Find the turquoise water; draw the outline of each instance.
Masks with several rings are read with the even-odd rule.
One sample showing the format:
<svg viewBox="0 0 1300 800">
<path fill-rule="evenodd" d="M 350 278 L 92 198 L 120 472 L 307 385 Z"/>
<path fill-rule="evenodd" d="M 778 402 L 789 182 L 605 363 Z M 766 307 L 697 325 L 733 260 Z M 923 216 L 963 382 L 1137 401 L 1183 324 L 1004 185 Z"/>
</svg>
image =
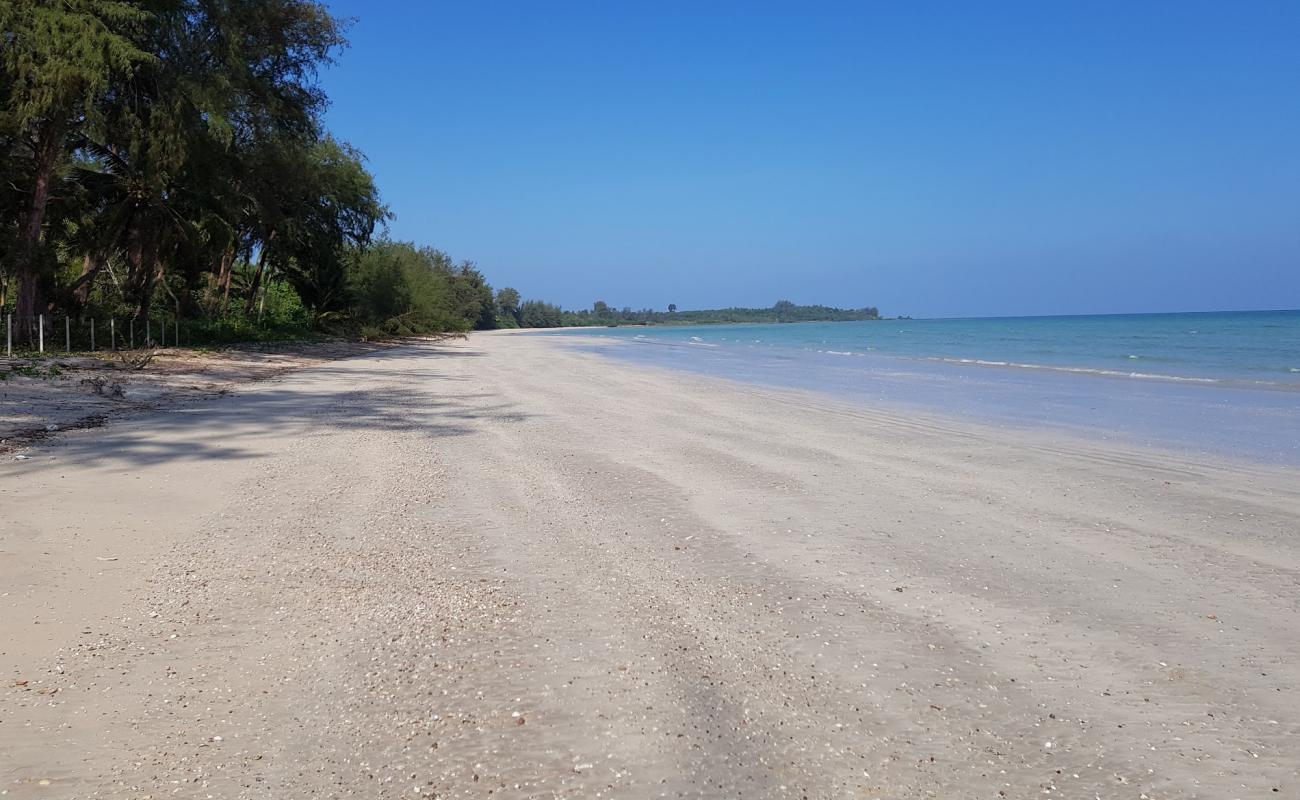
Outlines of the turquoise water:
<svg viewBox="0 0 1300 800">
<path fill-rule="evenodd" d="M 877 356 L 1011 368 L 1089 372 L 1128 377 L 1199 381 L 1254 382 L 1300 388 L 1300 311 L 1242 312 L 922 320 L 889 320 L 864 322 L 595 329 L 596 334 L 657 342 L 749 348 L 781 348 L 845 356 Z"/>
<path fill-rule="evenodd" d="M 1083 436 L 1287 465 L 1300 465 L 1300 311 L 923 320 L 797 324 L 585 329 L 547 335 L 589 337 L 574 343 L 612 357 L 756 383 L 828 392 L 878 405 L 968 417 L 1010 427 L 1052 426 Z"/>
</svg>

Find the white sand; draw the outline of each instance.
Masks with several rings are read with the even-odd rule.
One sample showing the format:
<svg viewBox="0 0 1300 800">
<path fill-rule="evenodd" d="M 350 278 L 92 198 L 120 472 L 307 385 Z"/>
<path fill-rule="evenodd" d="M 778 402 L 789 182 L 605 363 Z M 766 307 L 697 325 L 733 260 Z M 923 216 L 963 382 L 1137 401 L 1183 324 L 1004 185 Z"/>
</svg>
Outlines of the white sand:
<svg viewBox="0 0 1300 800">
<path fill-rule="evenodd" d="M 611 363 L 544 337 L 476 335 L 468 342 L 418 346 L 304 369 L 235 394 L 72 432 L 0 462 L 0 791 L 11 797 L 556 797 L 882 797 L 1250 798 L 1300 796 L 1300 481 L 1292 470 L 1192 462 L 1183 457 L 875 411 L 808 394 L 763 389 Z"/>
</svg>

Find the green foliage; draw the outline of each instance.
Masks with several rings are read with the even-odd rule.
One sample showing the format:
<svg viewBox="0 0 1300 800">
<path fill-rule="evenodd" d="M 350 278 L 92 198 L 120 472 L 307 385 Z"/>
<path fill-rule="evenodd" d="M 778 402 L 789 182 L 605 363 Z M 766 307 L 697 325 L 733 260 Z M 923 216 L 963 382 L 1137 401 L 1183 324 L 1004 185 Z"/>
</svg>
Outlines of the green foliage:
<svg viewBox="0 0 1300 800">
<path fill-rule="evenodd" d="M 17 311 L 30 330 L 30 319 L 41 305 L 40 297 L 51 281 L 54 261 L 41 247 L 52 197 L 56 197 L 61 170 L 69 159 L 72 134 L 79 134 L 101 118 L 101 101 L 113 84 L 122 82 L 152 57 L 133 40 L 149 17 L 136 4 L 109 0 L 0 0 L 0 160 L 0 175 L 6 187 L 0 193 L 0 288 L 7 293 L 10 278 L 17 281 Z"/>
<path fill-rule="evenodd" d="M 312 322 L 310 313 L 291 284 L 281 281 L 268 283 L 264 297 L 264 309 L 258 309 L 266 327 L 274 329 L 308 329 Z"/>
<path fill-rule="evenodd" d="M 479 330 L 496 328 L 495 298 L 492 289 L 474 263 L 469 261 L 463 261 L 452 270 L 452 286 L 459 314 L 471 322 L 471 328 Z"/>
<path fill-rule="evenodd" d="M 493 328 L 496 324 L 493 292 L 472 264 L 454 265 L 445 253 L 431 248 L 417 248 L 414 244 L 383 240 L 367 248 L 353 250 L 347 258 L 348 320 L 368 337 L 467 331 L 484 325 L 485 317 Z"/>
<path fill-rule="evenodd" d="M 322 310 L 342 309 L 346 302 L 347 266 L 344 262 L 350 250 L 368 242 L 377 224 L 389 216 L 381 202 L 372 176 L 365 170 L 358 151 L 329 137 L 302 155 L 293 177 L 280 188 L 286 198 L 277 237 L 269 241 L 272 262 L 282 268 L 308 306 Z"/>
<path fill-rule="evenodd" d="M 559 306 L 554 305 L 539 301 L 530 300 L 522 303 L 520 309 L 520 326 L 527 328 L 540 328 L 559 327 L 565 325 L 565 317 Z"/>
<path fill-rule="evenodd" d="M 519 327 L 521 297 L 519 292 L 513 288 L 505 287 L 498 291 L 496 299 L 498 327 L 505 327 L 514 328 Z"/>
<path fill-rule="evenodd" d="M 154 56 L 138 47 L 137 34 L 152 18 L 139 4 L 112 0 L 0 0 L 0 63 L 10 90 L 0 111 L 0 124 L 14 131 L 55 124 L 66 131 L 82 119 L 94 115 L 99 99 L 113 82 L 131 74 L 137 66 L 154 60 Z"/>
<path fill-rule="evenodd" d="M 388 214 L 358 151 L 324 133 L 320 118 L 327 101 L 315 78 L 344 43 L 341 24 L 316 0 L 0 0 L 0 303 L 8 299 L 8 287 L 17 282 L 19 318 L 28 320 L 51 303 L 55 312 L 105 312 L 149 319 L 157 302 L 174 315 L 206 318 L 223 338 L 232 328 L 247 333 L 231 317 L 242 312 L 262 330 L 296 327 L 347 310 L 346 252 L 367 242 Z"/>
<path fill-rule="evenodd" d="M 275 324 L 264 321 L 260 323 L 255 319 L 238 313 L 224 318 L 212 319 L 185 320 L 180 326 L 181 343 L 186 346 L 220 345 L 247 342 L 293 341 L 319 338 L 319 334 L 311 326 L 282 323 Z M 175 328 L 169 328 L 168 343 L 171 347 L 171 332 Z"/>
</svg>

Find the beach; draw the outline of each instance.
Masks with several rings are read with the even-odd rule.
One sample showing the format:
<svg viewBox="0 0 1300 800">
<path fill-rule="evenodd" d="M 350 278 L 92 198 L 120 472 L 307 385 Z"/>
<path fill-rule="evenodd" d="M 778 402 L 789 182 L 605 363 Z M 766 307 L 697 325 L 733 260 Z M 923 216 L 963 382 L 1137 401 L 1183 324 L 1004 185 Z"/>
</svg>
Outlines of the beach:
<svg viewBox="0 0 1300 800">
<path fill-rule="evenodd" d="M 768 387 L 606 358 L 565 337 L 489 334 L 362 353 L 43 440 L 0 462 L 0 793 L 7 797 L 872 797 L 1257 798 L 1300 794 L 1300 483 L 1293 468 L 896 409 L 802 389 Z"/>
</svg>

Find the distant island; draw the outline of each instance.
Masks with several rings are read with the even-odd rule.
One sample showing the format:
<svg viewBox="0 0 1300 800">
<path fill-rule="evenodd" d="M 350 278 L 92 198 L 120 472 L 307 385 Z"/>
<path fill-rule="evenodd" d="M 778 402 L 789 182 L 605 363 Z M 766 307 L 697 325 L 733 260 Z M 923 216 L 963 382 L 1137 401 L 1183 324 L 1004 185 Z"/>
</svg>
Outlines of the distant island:
<svg viewBox="0 0 1300 800">
<path fill-rule="evenodd" d="M 782 323 L 879 320 L 878 308 L 843 309 L 822 305 L 800 305 L 783 300 L 768 308 L 732 308 L 679 311 L 672 303 L 665 312 L 649 309 L 635 310 L 629 307 L 616 309 L 601 301 L 594 303 L 592 309 L 565 310 L 556 305 L 540 301 L 525 301 L 513 307 L 508 303 L 500 303 L 497 322 L 500 327 L 540 328 L 639 325 L 688 325 L 742 323 Z"/>
</svg>

